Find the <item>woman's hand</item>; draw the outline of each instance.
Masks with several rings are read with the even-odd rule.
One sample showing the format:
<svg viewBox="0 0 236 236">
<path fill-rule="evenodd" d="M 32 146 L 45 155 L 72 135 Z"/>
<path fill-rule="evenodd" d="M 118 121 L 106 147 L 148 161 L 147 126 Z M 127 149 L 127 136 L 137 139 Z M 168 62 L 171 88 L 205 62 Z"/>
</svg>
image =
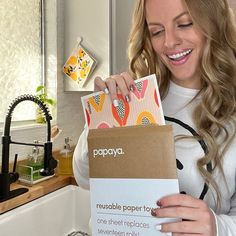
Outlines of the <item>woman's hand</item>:
<svg viewBox="0 0 236 236">
<path fill-rule="evenodd" d="M 162 218 L 167 217 L 174 218 L 178 218 L 182 219 L 182 221 L 171 223 L 164 223 L 159 227 L 161 232 L 172 232 L 172 236 L 180 236 L 178 235 L 185 236 L 183 235 L 192 236 L 200 235 L 209 236 L 216 236 L 216 226 L 215 219 L 214 215 L 205 202 L 187 195 L 181 194 L 176 194 L 164 197 L 157 202 L 157 204 L 160 208 L 155 209 L 152 211 L 152 215 L 158 217 Z"/>
<path fill-rule="evenodd" d="M 107 94 L 109 93 L 114 106 L 118 106 L 118 102 L 117 93 L 121 93 L 125 100 L 129 102 L 130 100 L 130 92 L 132 89 L 134 85 L 134 80 L 130 75 L 128 72 L 124 72 L 119 75 L 114 75 L 106 79 L 105 81 L 100 78 L 101 77 L 96 77 L 94 83 L 94 91 L 103 91 Z"/>
</svg>

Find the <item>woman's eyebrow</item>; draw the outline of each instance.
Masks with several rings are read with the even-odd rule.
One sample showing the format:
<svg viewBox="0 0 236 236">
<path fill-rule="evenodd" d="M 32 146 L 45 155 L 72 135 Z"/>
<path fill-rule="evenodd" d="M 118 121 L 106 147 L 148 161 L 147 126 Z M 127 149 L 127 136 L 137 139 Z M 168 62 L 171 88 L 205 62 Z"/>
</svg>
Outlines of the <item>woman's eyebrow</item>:
<svg viewBox="0 0 236 236">
<path fill-rule="evenodd" d="M 176 21 L 176 20 L 184 15 L 188 15 L 190 14 L 186 11 L 182 13 L 181 13 L 175 17 L 174 18 L 173 20 Z"/>
<path fill-rule="evenodd" d="M 181 13 L 180 14 L 175 17 L 174 17 L 173 21 L 177 21 L 176 20 L 184 15 L 188 15 L 190 14 L 186 11 Z M 148 25 L 149 26 L 155 25 L 156 26 L 162 26 L 162 24 L 157 22 L 149 22 Z"/>
</svg>

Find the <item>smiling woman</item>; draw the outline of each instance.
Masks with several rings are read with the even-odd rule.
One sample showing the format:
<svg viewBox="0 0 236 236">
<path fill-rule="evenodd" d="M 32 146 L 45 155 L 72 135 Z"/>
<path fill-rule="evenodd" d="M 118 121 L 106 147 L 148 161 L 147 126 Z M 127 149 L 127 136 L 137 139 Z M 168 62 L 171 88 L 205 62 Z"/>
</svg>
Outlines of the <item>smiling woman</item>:
<svg viewBox="0 0 236 236">
<path fill-rule="evenodd" d="M 1 62 L 0 67 L 0 122 L 4 122 L 4 118 L 8 107 L 13 99 L 23 94 L 35 94 L 36 87 L 43 83 L 43 69 L 42 50 L 43 46 L 42 35 L 42 4 L 43 0 L 26 0 L 22 1 L 14 0 L 2 0 L 0 6 L 0 55 Z M 24 105 L 19 107 L 14 114 L 13 119 L 18 121 L 21 120 L 31 120 L 35 118 L 35 108 L 34 104 L 27 104 L 27 110 Z"/>
<path fill-rule="evenodd" d="M 235 188 L 236 164 L 235 156 L 236 150 L 236 36 L 236 28 L 234 16 L 227 0 L 136 0 L 129 40 L 129 71 L 122 72 L 104 79 L 97 77 L 94 83 L 95 91 L 108 91 L 114 106 L 118 103 L 120 94 L 125 98 L 130 96 L 133 92 L 134 80 L 152 74 L 156 74 L 162 101 L 162 106 L 168 125 L 172 125 L 175 138 L 175 151 L 178 162 L 178 178 L 181 194 L 168 195 L 162 198 L 156 197 L 155 202 L 156 206 L 151 215 L 159 220 L 163 218 L 178 218 L 184 220 L 177 222 L 157 224 L 156 229 L 164 233 L 171 232 L 173 236 L 184 235 L 231 236 L 236 236 L 236 192 Z M 87 141 L 88 128 L 86 127 L 81 135 L 74 153 L 74 173 L 78 183 L 85 187 L 89 187 L 89 165 L 87 153 L 88 148 Z M 144 166 L 140 173 L 149 172 L 149 169 Z M 189 135 L 188 131 L 195 136 Z M 130 139 L 131 144 L 134 139 Z"/>
</svg>

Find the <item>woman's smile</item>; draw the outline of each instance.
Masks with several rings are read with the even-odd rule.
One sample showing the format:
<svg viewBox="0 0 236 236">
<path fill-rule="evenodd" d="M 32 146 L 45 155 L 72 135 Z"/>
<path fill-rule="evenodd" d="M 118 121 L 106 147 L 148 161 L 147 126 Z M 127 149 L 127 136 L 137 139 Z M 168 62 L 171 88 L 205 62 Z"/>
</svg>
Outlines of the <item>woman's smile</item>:
<svg viewBox="0 0 236 236">
<path fill-rule="evenodd" d="M 172 65 L 176 66 L 185 64 L 188 60 L 192 51 L 194 50 L 191 49 L 186 49 L 188 50 L 179 51 L 181 52 L 167 53 L 166 55 Z"/>
</svg>

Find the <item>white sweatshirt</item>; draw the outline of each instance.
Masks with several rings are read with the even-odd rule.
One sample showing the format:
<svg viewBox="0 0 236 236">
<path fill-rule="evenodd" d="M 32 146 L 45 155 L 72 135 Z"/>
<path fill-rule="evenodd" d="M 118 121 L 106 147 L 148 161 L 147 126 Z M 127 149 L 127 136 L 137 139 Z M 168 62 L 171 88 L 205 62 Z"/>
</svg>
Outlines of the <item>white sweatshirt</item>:
<svg viewBox="0 0 236 236">
<path fill-rule="evenodd" d="M 223 166 L 227 183 L 227 187 L 220 173 L 216 172 L 214 176 L 219 186 L 222 197 L 221 208 L 216 213 L 216 205 L 214 199 L 214 195 L 209 188 L 203 199 L 213 211 L 215 215 L 217 226 L 217 236 L 236 236 L 236 191 L 235 187 L 236 179 L 236 138 L 225 155 Z M 204 181 L 198 171 L 196 165 L 197 160 L 204 155 L 203 147 L 196 141 L 191 139 L 185 140 L 177 141 L 175 146 L 176 152 L 176 158 L 178 161 L 178 176 L 180 188 L 180 191 L 197 198 L 203 193 Z M 192 112 L 194 108 L 199 101 L 199 99 L 195 99 L 194 102 L 189 103 L 199 90 L 188 89 L 181 87 L 173 83 L 171 83 L 167 97 L 162 102 L 163 109 L 165 116 L 172 117 L 181 121 L 194 129 L 194 125 L 192 119 Z M 89 189 L 89 171 L 87 154 L 88 152 L 87 141 L 88 129 L 86 126 L 80 137 L 74 153 L 73 164 L 74 176 L 79 185 L 84 188 Z M 184 134 L 191 135 L 191 133 L 187 129 L 176 123 L 167 121 L 166 124 L 172 124 L 173 126 L 174 135 Z"/>
</svg>

